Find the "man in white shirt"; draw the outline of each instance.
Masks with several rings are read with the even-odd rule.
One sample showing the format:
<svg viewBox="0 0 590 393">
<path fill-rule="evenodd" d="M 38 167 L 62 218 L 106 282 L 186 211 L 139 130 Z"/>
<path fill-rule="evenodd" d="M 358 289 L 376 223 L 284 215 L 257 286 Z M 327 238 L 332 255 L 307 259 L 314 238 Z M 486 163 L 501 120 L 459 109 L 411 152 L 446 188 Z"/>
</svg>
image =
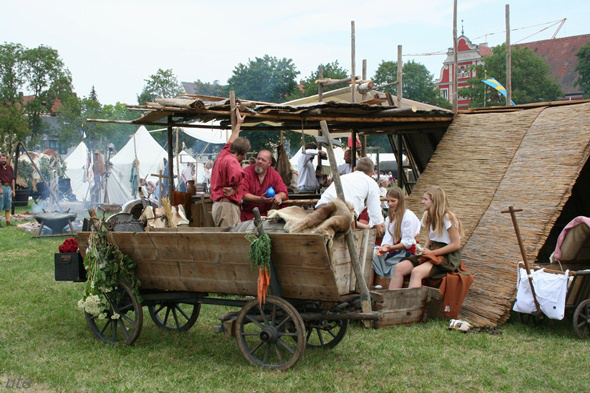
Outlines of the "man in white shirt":
<svg viewBox="0 0 590 393">
<path fill-rule="evenodd" d="M 381 211 L 379 195 L 379 188 L 377 184 L 370 176 L 374 170 L 374 165 L 370 158 L 364 157 L 359 159 L 353 173 L 348 174 L 341 176 L 341 180 L 344 196 L 347 202 L 352 202 L 357 218 L 367 207 L 369 218 L 369 227 L 377 229 L 378 236 L 383 235 L 384 229 L 384 219 Z M 336 188 L 333 182 L 325 191 L 316 205 L 316 208 L 337 198 Z"/>
<path fill-rule="evenodd" d="M 298 172 L 298 192 L 316 192 L 320 187 L 313 164 L 314 157 L 319 154 L 322 158 L 326 158 L 326 153 L 322 151 L 318 151 L 316 143 L 309 143 L 305 145 L 304 153 L 299 158 L 297 170 Z"/>
<path fill-rule="evenodd" d="M 338 172 L 341 176 L 345 174 L 353 173 L 353 169 L 351 163 L 351 149 L 349 149 L 344 152 L 344 159 L 345 163 L 338 166 Z"/>
</svg>

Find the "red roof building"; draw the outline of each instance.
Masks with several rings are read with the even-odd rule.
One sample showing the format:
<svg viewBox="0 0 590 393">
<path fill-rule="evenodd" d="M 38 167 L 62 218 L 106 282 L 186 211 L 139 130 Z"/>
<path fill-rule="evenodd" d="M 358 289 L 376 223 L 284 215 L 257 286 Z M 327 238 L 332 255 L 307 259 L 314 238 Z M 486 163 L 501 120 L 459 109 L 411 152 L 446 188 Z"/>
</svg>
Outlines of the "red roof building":
<svg viewBox="0 0 590 393">
<path fill-rule="evenodd" d="M 549 75 L 556 80 L 561 87 L 565 95 L 564 100 L 582 99 L 582 92 L 579 86 L 573 87 L 579 76 L 575 69 L 578 63 L 578 59 L 576 55 L 580 48 L 590 41 L 590 34 L 581 35 L 517 44 L 513 46 L 527 47 L 537 54 L 545 59 L 551 68 Z M 484 43 L 477 45 L 472 43 L 464 34 L 458 37 L 458 84 L 459 88 L 468 86 L 467 80 L 474 76 L 469 69 L 469 65 L 484 63 L 483 57 L 492 54 L 491 49 Z M 452 102 L 453 48 L 449 48 L 446 59 L 443 64 L 439 80 L 435 81 L 443 96 Z M 467 109 L 471 100 L 458 98 L 458 110 Z"/>
<path fill-rule="evenodd" d="M 458 88 L 469 87 L 467 81 L 474 76 L 474 71 L 470 70 L 470 66 L 482 63 L 482 57 L 488 55 L 492 54 L 491 49 L 484 43 L 477 45 L 472 43 L 465 35 L 461 35 L 457 40 L 458 54 Z M 442 67 L 440 77 L 435 83 L 441 91 L 442 96 L 452 102 L 453 77 L 454 73 L 453 62 L 453 57 L 454 53 L 453 48 L 449 48 L 447 55 Z M 459 110 L 468 108 L 470 100 L 458 97 L 458 108 Z"/>
<path fill-rule="evenodd" d="M 578 58 L 576 54 L 582 46 L 590 42 L 590 34 L 581 35 L 517 44 L 517 46 L 523 47 L 527 47 L 539 56 L 543 57 L 551 67 L 549 75 L 556 80 L 561 87 L 565 95 L 566 100 L 582 98 L 582 92 L 579 86 L 574 87 L 575 81 L 579 78 L 579 74 L 574 70 L 578 64 Z"/>
</svg>

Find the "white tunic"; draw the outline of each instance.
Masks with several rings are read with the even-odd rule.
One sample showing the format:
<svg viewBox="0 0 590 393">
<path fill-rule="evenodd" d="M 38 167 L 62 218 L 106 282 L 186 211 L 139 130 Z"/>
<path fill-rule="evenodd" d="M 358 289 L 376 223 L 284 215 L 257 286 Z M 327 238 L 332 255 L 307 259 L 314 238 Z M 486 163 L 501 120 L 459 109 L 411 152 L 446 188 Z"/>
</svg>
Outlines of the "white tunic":
<svg viewBox="0 0 590 393">
<path fill-rule="evenodd" d="M 314 156 L 318 155 L 318 150 L 314 149 L 306 149 L 304 154 L 302 154 L 299 158 L 297 170 L 298 172 L 298 190 L 317 190 L 320 186 L 317 180 L 313 163 Z"/>
<path fill-rule="evenodd" d="M 344 196 L 347 202 L 352 202 L 357 218 L 367 207 L 369 216 L 369 225 L 372 227 L 379 224 L 383 224 L 384 220 L 381 209 L 379 198 L 379 189 L 376 182 L 370 177 L 360 171 L 356 171 L 352 173 L 344 175 L 341 178 Z M 333 182 L 324 192 L 316 205 L 316 208 L 337 198 L 336 188 Z"/>
<path fill-rule="evenodd" d="M 351 165 L 347 163 L 346 163 L 339 165 L 337 168 L 340 175 L 348 174 L 353 172 L 353 169 Z"/>
<path fill-rule="evenodd" d="M 421 223 L 415 214 L 407 208 L 402 218 L 401 231 L 401 242 L 407 250 L 413 245 L 416 243 L 415 238 L 420 233 Z M 395 241 L 393 238 L 393 234 L 395 225 L 395 221 L 390 224 L 388 216 L 385 220 L 385 233 L 383 238 L 382 245 L 395 245 Z"/>
<path fill-rule="evenodd" d="M 451 242 L 450 236 L 447 230 L 452 226 L 452 222 L 447 216 L 449 215 L 445 214 L 443 222 L 444 222 L 444 227 L 443 227 L 441 235 L 438 235 L 435 229 L 431 225 L 429 229 L 429 240 L 439 242 L 446 244 L 450 244 Z M 421 222 L 421 226 L 425 228 L 426 212 L 422 218 Z"/>
</svg>

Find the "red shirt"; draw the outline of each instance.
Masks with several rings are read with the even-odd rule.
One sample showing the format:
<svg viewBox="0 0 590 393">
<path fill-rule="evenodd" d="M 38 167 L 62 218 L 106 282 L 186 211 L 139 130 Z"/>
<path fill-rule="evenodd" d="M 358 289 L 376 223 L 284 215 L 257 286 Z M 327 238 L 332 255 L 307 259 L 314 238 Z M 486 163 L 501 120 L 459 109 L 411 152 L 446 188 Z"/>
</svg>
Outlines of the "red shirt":
<svg viewBox="0 0 590 393">
<path fill-rule="evenodd" d="M 277 194 L 283 192 L 288 195 L 288 190 L 279 173 L 271 167 L 269 167 L 262 183 L 259 180 L 258 175 L 255 171 L 255 165 L 250 165 L 244 169 L 244 180 L 242 184 L 242 195 L 249 193 L 256 196 L 263 196 L 271 185 Z M 266 216 L 268 211 L 272 208 L 272 204 L 260 203 L 253 203 L 244 201 L 242 206 L 241 217 L 241 221 L 251 220 L 254 219 L 253 210 L 256 206 L 259 208 L 261 216 Z M 288 199 L 288 196 L 284 199 Z"/>
<path fill-rule="evenodd" d="M 241 184 L 243 177 L 243 171 L 239 162 L 229 151 L 231 144 L 231 142 L 225 145 L 215 161 L 211 173 L 211 200 L 216 201 L 224 197 L 225 197 L 238 204 L 240 203 L 243 195 Z M 225 196 L 223 192 L 223 187 L 231 187 L 236 190 L 236 193 L 230 196 Z"/>
<path fill-rule="evenodd" d="M 3 183 L 11 183 L 11 185 L 14 178 L 13 168 L 9 165 L 4 166 L 0 165 L 0 182 Z"/>
</svg>

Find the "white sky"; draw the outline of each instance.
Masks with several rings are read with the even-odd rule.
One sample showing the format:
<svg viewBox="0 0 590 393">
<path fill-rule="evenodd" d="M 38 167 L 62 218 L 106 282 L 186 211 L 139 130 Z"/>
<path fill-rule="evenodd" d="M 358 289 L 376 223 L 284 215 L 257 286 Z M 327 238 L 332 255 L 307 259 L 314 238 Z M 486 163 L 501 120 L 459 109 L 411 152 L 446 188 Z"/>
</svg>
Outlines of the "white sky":
<svg viewBox="0 0 590 393">
<path fill-rule="evenodd" d="M 103 105 L 119 102 L 134 104 L 148 77 L 160 68 L 173 70 L 180 81 L 226 82 L 236 65 L 264 55 L 291 58 L 300 72 L 299 78 L 308 76 L 319 64 L 337 60 L 345 69 L 350 69 L 350 22 L 354 19 L 356 26 L 356 62 L 357 76 L 361 73 L 362 59 L 367 59 L 370 78 L 382 60 L 396 60 L 397 45 L 401 43 L 405 54 L 444 51 L 452 45 L 452 0 L 375 1 L 323 0 L 272 1 L 130 0 L 42 0 L 0 0 L 0 41 L 20 43 L 29 48 L 43 44 L 58 50 L 67 68 L 71 71 L 76 92 L 81 96 L 87 96 L 93 84 Z M 511 0 L 511 28 L 520 28 L 568 18 L 557 37 L 562 37 L 589 33 L 590 0 Z M 505 1 L 489 0 L 459 0 L 458 33 L 464 20 L 465 34 L 472 39 L 490 33 L 487 39 L 490 46 L 502 43 L 505 38 Z M 413 59 L 424 64 L 437 79 L 445 56 L 405 57 L 404 62 Z M 511 41 L 515 43 L 546 26 L 513 31 Z M 528 39 L 523 42 L 549 39 L 555 31 L 555 26 Z M 477 43 L 486 41 L 483 37 L 473 41 Z"/>
</svg>

